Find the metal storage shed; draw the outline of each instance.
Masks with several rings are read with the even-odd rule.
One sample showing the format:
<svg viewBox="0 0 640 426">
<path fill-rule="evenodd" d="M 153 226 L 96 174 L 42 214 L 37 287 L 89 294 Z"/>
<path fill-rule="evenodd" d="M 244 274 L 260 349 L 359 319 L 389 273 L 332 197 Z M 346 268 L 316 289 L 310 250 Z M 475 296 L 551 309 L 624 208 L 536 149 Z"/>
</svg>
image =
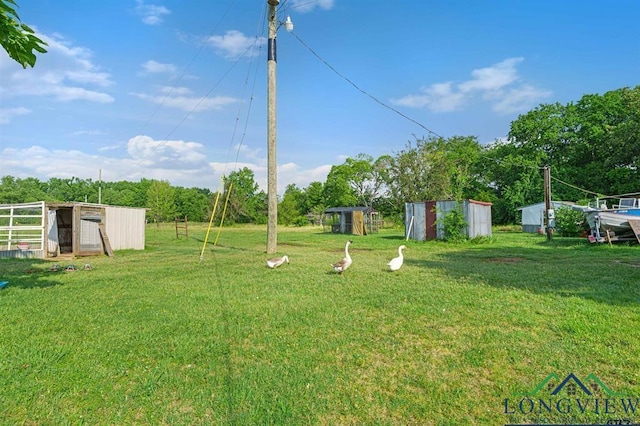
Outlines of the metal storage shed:
<svg viewBox="0 0 640 426">
<path fill-rule="evenodd" d="M 439 239 L 444 239 L 444 227 L 441 222 L 448 212 L 458 207 L 460 202 L 453 200 L 444 200 L 440 201 L 430 201 L 405 204 L 405 238 L 421 241 Z M 467 226 L 464 230 L 464 234 L 469 238 L 473 238 L 479 236 L 492 236 L 491 208 L 492 204 L 488 202 L 483 202 L 469 199 L 462 201 L 462 209 Z"/>
<path fill-rule="evenodd" d="M 41 201 L 33 203 L 11 204 L 0 205 L 0 257 L 47 258 L 52 258 L 63 255 L 82 256 L 102 254 L 110 250 L 131 249 L 145 249 L 145 209 L 85 203 L 47 203 Z"/>
<path fill-rule="evenodd" d="M 544 217 L 545 219 L 545 203 L 543 202 L 538 203 L 518 208 L 517 210 L 521 212 L 522 232 L 533 233 L 545 232 Z M 569 207 L 575 204 L 575 203 L 564 201 L 551 201 L 551 205 L 552 209 L 556 210 L 562 207 Z M 553 218 L 550 224 L 552 228 L 554 227 Z"/>
<path fill-rule="evenodd" d="M 371 207 L 361 207 L 335 207 L 326 209 L 323 214 L 322 220 L 323 232 L 327 232 L 360 235 L 365 235 L 368 233 L 377 233 L 379 228 L 380 221 L 378 212 L 374 211 Z"/>
</svg>

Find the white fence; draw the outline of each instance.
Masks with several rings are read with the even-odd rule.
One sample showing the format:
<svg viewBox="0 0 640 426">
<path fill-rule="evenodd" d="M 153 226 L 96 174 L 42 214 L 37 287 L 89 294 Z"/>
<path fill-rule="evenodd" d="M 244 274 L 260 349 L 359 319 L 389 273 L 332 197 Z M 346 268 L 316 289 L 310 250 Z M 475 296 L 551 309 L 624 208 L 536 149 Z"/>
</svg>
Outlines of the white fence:
<svg viewBox="0 0 640 426">
<path fill-rule="evenodd" d="M 45 241 L 45 202 L 35 202 L 29 203 L 5 205 L 0 205 L 0 257 L 44 257 Z"/>
</svg>

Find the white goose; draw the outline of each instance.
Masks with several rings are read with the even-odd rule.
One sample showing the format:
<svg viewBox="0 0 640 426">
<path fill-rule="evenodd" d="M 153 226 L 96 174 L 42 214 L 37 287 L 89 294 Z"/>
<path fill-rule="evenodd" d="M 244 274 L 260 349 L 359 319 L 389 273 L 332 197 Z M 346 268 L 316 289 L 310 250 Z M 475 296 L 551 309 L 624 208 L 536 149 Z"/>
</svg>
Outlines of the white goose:
<svg viewBox="0 0 640 426">
<path fill-rule="evenodd" d="M 351 266 L 352 262 L 352 260 L 349 254 L 348 250 L 349 246 L 352 242 L 352 240 L 348 240 L 345 246 L 345 256 L 341 261 L 337 262 L 332 265 L 335 272 L 341 274 L 345 271 Z"/>
<path fill-rule="evenodd" d="M 281 265 L 286 262 L 288 265 L 290 262 L 288 256 L 287 257 L 286 255 L 278 258 L 267 259 L 267 266 L 272 269 L 279 267 Z"/>
<path fill-rule="evenodd" d="M 408 248 L 404 245 L 400 245 L 398 249 L 398 257 L 393 258 L 387 265 L 388 265 L 391 271 L 396 271 L 400 269 L 403 264 L 403 255 L 402 250 Z"/>
</svg>

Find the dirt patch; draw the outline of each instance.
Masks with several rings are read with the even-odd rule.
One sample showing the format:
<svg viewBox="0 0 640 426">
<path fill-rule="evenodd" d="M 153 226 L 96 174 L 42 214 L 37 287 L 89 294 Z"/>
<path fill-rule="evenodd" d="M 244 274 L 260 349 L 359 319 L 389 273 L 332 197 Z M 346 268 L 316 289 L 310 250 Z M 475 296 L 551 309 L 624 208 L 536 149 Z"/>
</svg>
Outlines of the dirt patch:
<svg viewBox="0 0 640 426">
<path fill-rule="evenodd" d="M 628 262 L 629 261 L 614 260 L 614 264 L 615 263 L 621 264 L 636 268 L 640 268 L 640 264 L 636 263 Z"/>
</svg>

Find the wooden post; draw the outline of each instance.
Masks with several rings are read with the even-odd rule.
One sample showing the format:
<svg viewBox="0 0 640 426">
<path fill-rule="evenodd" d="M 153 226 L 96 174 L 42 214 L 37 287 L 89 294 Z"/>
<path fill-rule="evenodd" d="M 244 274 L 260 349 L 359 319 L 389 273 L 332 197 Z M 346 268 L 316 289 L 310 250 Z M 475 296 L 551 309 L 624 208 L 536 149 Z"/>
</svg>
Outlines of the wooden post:
<svg viewBox="0 0 640 426">
<path fill-rule="evenodd" d="M 186 215 L 185 214 L 184 220 L 179 220 L 177 216 L 174 217 L 175 222 L 176 238 L 177 239 L 179 239 L 183 232 L 185 236 L 188 240 L 188 219 Z M 179 230 L 183 230 L 182 232 Z"/>
</svg>

